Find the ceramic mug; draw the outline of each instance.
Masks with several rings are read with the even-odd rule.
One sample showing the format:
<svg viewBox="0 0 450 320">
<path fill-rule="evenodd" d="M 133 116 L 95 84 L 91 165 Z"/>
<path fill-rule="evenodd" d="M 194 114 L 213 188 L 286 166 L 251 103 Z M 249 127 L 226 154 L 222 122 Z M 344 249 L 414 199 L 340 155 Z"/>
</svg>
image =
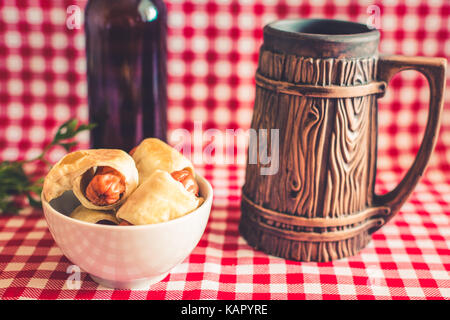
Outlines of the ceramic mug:
<svg viewBox="0 0 450 320">
<path fill-rule="evenodd" d="M 438 133 L 445 85 L 446 59 L 440 58 L 378 55 L 379 31 L 362 24 L 336 20 L 314 19 L 300 20 L 279 20 L 266 26 L 256 74 L 256 95 L 251 129 L 277 129 L 278 141 L 277 149 L 278 153 L 278 171 L 271 175 L 261 175 L 260 170 L 266 165 L 260 161 L 247 163 L 245 183 L 242 192 L 240 232 L 251 246 L 277 256 L 300 261 L 328 261 L 356 254 L 370 242 L 371 235 L 395 215 L 411 193 L 424 171 L 434 147 Z M 377 141 L 377 99 L 383 95 L 391 78 L 398 72 L 411 69 L 422 73 L 428 81 L 430 90 L 428 121 L 420 148 L 413 164 L 397 187 L 384 195 L 374 193 L 376 169 Z M 269 130 L 267 140 L 272 141 Z"/>
</svg>

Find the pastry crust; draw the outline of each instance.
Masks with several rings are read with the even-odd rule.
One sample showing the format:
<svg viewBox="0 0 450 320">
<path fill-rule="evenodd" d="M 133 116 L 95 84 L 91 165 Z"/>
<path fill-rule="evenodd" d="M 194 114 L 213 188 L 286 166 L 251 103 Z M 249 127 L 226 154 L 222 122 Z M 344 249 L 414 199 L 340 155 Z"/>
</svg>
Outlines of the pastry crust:
<svg viewBox="0 0 450 320">
<path fill-rule="evenodd" d="M 175 180 L 168 172 L 157 169 L 151 176 L 142 183 L 121 207 L 117 212 L 116 218 L 125 220 L 134 225 L 154 224 L 171 220 L 185 215 L 196 209 L 204 200 L 196 196 L 192 193 L 187 191 L 184 187 L 181 182 Z"/>
<path fill-rule="evenodd" d="M 140 143 L 136 148 L 132 156 L 136 164 L 139 174 L 139 180 L 141 184 L 158 169 L 169 173 L 187 168 L 194 172 L 193 166 L 191 162 L 174 148 L 160 140 L 155 138 L 147 138 Z"/>
<path fill-rule="evenodd" d="M 127 153 L 121 150 L 115 149 L 91 149 L 89 150 L 81 150 L 70 153 L 65 156 L 58 162 L 53 167 L 47 175 L 44 181 L 43 192 L 46 201 L 50 201 L 62 195 L 65 191 L 72 190 L 83 206 L 90 209 L 101 210 L 110 210 L 116 208 L 121 205 L 136 188 L 139 181 L 137 169 L 131 156 Z M 105 166 L 112 167 L 123 175 L 125 182 L 125 190 L 123 195 L 120 200 L 111 205 L 99 206 L 92 204 L 85 196 L 85 189 L 88 183 L 94 174 L 95 168 L 100 166 Z"/>
<path fill-rule="evenodd" d="M 117 219 L 112 211 L 100 211 L 96 210 L 88 209 L 80 205 L 71 213 L 70 217 L 75 219 L 80 220 L 85 222 L 94 223 L 94 224 L 100 221 L 105 220 L 110 221 L 117 225 L 121 222 Z"/>
</svg>

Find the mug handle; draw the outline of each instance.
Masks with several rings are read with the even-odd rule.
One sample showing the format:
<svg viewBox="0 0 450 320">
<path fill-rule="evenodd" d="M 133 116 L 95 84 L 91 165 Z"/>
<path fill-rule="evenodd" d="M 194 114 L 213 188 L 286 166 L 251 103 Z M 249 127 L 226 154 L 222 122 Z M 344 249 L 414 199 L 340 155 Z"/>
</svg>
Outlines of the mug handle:
<svg viewBox="0 0 450 320">
<path fill-rule="evenodd" d="M 421 143 L 420 148 L 412 165 L 398 185 L 391 191 L 382 195 L 373 194 L 374 207 L 384 207 L 388 209 L 388 212 L 384 219 L 384 224 L 388 222 L 399 210 L 402 205 L 412 192 L 422 175 L 428 163 L 433 150 L 435 146 L 439 130 L 441 113 L 443 108 L 445 84 L 446 59 L 442 58 L 416 57 L 412 57 L 393 55 L 385 55 L 379 57 L 378 64 L 378 81 L 384 81 L 387 85 L 396 73 L 406 70 L 415 70 L 423 74 L 427 79 L 429 86 L 429 93 L 430 97 L 428 118 L 424 135 Z M 381 225 L 370 231 L 375 231 L 381 227 Z"/>
</svg>

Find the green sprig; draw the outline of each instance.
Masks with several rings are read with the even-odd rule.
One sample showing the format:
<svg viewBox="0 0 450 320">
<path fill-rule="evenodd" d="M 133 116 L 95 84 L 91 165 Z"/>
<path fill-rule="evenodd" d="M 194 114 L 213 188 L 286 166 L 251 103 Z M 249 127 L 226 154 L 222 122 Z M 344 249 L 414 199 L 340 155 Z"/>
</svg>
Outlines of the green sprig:
<svg viewBox="0 0 450 320">
<path fill-rule="evenodd" d="M 41 153 L 36 157 L 28 160 L 16 161 L 6 161 L 0 162 L 0 214 L 17 214 L 22 208 L 16 203 L 15 198 L 18 196 L 23 196 L 27 198 L 28 202 L 32 207 L 41 208 L 40 195 L 42 190 L 44 178 L 42 177 L 35 179 L 31 176 L 27 175 L 24 169 L 24 165 L 37 161 L 41 161 L 45 163 L 48 170 L 52 166 L 51 162 L 46 159 L 47 152 L 54 147 L 59 146 L 63 148 L 68 152 L 77 145 L 77 141 L 71 141 L 79 132 L 92 130 L 97 124 L 85 124 L 79 125 L 77 119 L 71 119 L 61 125 L 58 129 L 52 141 L 44 147 Z"/>
</svg>

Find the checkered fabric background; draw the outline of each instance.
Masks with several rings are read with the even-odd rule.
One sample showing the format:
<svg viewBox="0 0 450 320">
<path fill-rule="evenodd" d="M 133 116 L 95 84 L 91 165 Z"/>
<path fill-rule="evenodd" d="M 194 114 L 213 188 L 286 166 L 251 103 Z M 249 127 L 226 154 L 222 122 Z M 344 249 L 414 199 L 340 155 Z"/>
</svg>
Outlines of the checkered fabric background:
<svg viewBox="0 0 450 320">
<path fill-rule="evenodd" d="M 165 279 L 145 290 L 136 291 L 107 289 L 99 286 L 82 272 L 80 290 L 67 287 L 69 262 L 54 243 L 40 211 L 24 210 L 21 216 L 0 218 L 0 296 L 4 299 L 30 298 L 37 299 L 75 298 L 84 299 L 338 299 L 450 299 L 450 94 L 447 94 L 439 139 L 428 170 L 410 198 L 396 217 L 373 236 L 373 242 L 357 256 L 328 263 L 299 263 L 277 258 L 252 250 L 238 234 L 240 191 L 245 172 L 242 163 L 198 165 L 198 169 L 213 185 L 215 192 L 214 206 L 205 234 L 192 254 Z M 195 121 L 200 121 L 203 128 L 232 129 L 249 128 L 255 91 L 253 79 L 262 38 L 262 26 L 275 19 L 293 17 L 322 17 L 367 22 L 374 4 L 380 9 L 381 53 L 450 57 L 450 3 L 446 0 L 422 1 L 350 1 L 248 0 L 168 0 L 169 20 L 169 85 L 169 129 L 185 128 L 193 131 Z M 0 160 L 13 160 L 33 157 L 50 141 L 57 127 L 72 116 L 87 122 L 85 61 L 83 28 L 70 30 L 66 27 L 67 7 L 77 5 L 83 13 L 86 0 L 1 0 L 0 5 Z M 386 96 L 380 100 L 377 190 L 384 193 L 397 184 L 415 157 L 426 123 L 429 94 L 426 79 L 412 70 L 398 75 L 391 81 Z M 54 149 L 49 158 L 55 162 L 62 154 L 62 150 Z M 81 135 L 79 148 L 88 146 L 88 135 Z"/>
</svg>

